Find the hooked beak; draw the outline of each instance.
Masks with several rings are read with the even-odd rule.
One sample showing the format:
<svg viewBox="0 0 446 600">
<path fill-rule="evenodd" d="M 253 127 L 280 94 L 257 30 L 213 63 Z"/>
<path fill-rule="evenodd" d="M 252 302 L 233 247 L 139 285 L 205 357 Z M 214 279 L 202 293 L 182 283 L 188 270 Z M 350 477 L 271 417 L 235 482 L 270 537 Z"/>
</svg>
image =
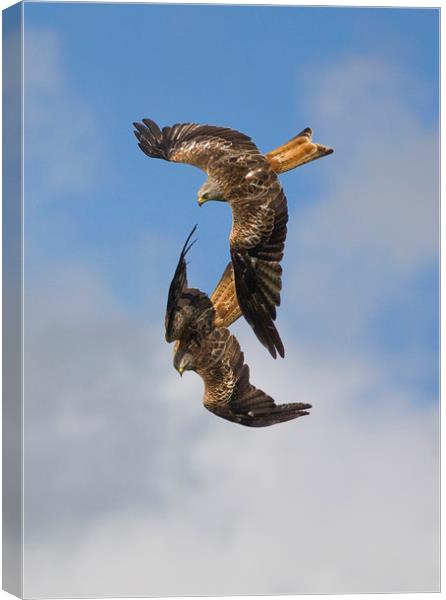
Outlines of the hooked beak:
<svg viewBox="0 0 446 600">
<path fill-rule="evenodd" d="M 198 205 L 201 207 L 206 201 L 207 203 L 207 199 L 203 197 L 199 197 L 198 200 Z"/>
<path fill-rule="evenodd" d="M 178 370 L 179 373 L 182 378 L 183 371 L 184 373 L 184 369 L 183 367 L 179 367 Z"/>
</svg>

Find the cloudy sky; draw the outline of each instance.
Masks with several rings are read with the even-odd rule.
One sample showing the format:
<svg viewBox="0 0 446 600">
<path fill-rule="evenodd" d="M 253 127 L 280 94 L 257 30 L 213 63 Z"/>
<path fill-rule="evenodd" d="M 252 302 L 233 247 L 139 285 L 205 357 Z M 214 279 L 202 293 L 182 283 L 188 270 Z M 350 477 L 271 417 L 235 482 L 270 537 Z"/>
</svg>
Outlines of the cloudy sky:
<svg viewBox="0 0 446 600">
<path fill-rule="evenodd" d="M 25 593 L 26 597 L 248 594 L 438 591 L 438 11 L 430 10 L 64 4 L 25 3 L 25 323 Z M 196 206 L 196 192 L 205 177 L 197 169 L 148 159 L 137 148 L 130 123 L 147 116 L 163 124 L 193 121 L 233 126 L 249 134 L 266 152 L 311 125 L 316 140 L 336 148 L 334 155 L 282 176 L 290 211 L 282 303 L 277 323 L 288 352 L 284 361 L 273 361 L 243 321 L 233 327 L 251 367 L 252 381 L 280 402 L 312 402 L 312 416 L 267 429 L 253 431 L 214 417 L 201 407 L 202 383 L 192 372 L 180 379 L 172 367 L 171 349 L 163 340 L 163 317 L 167 289 L 183 240 L 195 222 L 200 227 L 189 265 L 190 283 L 210 292 L 227 260 L 230 213 L 225 205 Z"/>
</svg>

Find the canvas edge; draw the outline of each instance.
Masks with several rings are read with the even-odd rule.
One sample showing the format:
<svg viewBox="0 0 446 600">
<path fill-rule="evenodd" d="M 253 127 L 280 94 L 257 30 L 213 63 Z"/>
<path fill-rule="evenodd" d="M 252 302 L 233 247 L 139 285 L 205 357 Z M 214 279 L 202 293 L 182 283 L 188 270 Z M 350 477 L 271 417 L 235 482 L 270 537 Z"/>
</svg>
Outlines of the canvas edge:
<svg viewBox="0 0 446 600">
<path fill-rule="evenodd" d="M 2 516 L 3 528 L 2 541 L 3 545 L 2 562 L 2 589 L 16 596 L 22 597 L 23 587 L 23 426 L 23 313 L 22 309 L 23 293 L 22 267 L 23 263 L 23 183 L 22 179 L 23 123 L 23 79 L 22 75 L 23 55 L 23 3 L 18 3 L 4 10 L 2 14 L 3 47 L 3 162 L 3 182 L 2 186 L 3 202 L 2 214 L 3 218 L 3 273 L 2 277 L 3 303 L 2 313 L 3 321 L 2 345 L 3 349 L 3 376 L 2 391 L 3 401 Z"/>
</svg>

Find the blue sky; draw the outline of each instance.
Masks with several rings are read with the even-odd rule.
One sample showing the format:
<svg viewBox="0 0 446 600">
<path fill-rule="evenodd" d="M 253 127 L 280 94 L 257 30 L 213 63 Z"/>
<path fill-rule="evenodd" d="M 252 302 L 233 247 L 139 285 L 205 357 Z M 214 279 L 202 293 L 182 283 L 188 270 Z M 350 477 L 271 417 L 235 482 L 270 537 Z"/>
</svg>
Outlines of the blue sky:
<svg viewBox="0 0 446 600">
<path fill-rule="evenodd" d="M 186 200 L 184 190 L 190 189 L 190 200 L 195 200 L 195 188 L 203 179 L 202 174 L 183 166 L 175 169 L 159 163 L 149 164 L 144 156 L 136 151 L 131 129 L 131 122 L 147 115 L 163 124 L 181 121 L 219 122 L 248 132 L 264 150 L 277 145 L 308 124 L 313 122 L 311 106 L 299 106 L 300 87 L 306 83 L 298 78 L 299 73 L 347 56 L 352 53 L 387 57 L 400 66 L 402 75 L 407 71 L 424 82 L 425 93 L 407 86 L 407 97 L 430 126 L 438 117 L 437 12 L 432 10 L 366 9 L 319 9 L 254 7 L 101 5 L 27 3 L 25 15 L 27 27 L 40 27 L 58 32 L 62 43 L 60 61 L 71 87 L 80 91 L 91 112 L 96 116 L 95 130 L 104 151 L 106 164 L 99 168 L 87 199 L 65 189 L 79 239 L 64 239 L 64 251 L 77 251 L 81 245 L 94 251 L 101 244 L 126 242 L 129 235 L 141 234 L 149 220 L 168 236 L 173 230 L 182 233 L 198 218 L 197 207 Z M 323 184 L 313 174 L 318 173 L 319 164 L 309 165 L 296 182 L 294 175 L 287 175 L 293 209 L 311 200 Z M 206 235 L 219 210 L 226 215 L 223 207 L 214 208 L 198 219 L 205 219 L 201 234 Z M 166 219 L 166 206 L 175 207 L 177 219 Z M 69 128 L 71 115 L 65 114 L 65 127 Z M 86 220 L 84 209 L 87 201 L 90 218 Z M 108 227 L 96 226 L 106 218 Z M 206 283 L 211 285 L 215 277 L 212 273 Z M 212 231 L 205 243 L 217 235 Z M 316 133 L 323 138 L 325 132 L 320 130 Z"/>
<path fill-rule="evenodd" d="M 29 555 L 33 557 L 29 584 L 32 593 L 108 594 L 97 574 L 107 567 L 108 535 L 127 531 L 123 547 L 142 556 L 151 549 L 138 533 L 147 526 L 155 539 L 176 539 L 178 500 L 192 506 L 197 488 L 205 500 L 231 506 L 230 492 L 245 494 L 253 513 L 262 521 L 272 503 L 281 501 L 284 519 L 283 540 L 273 535 L 272 549 L 301 557 L 306 571 L 293 577 L 281 570 L 287 563 L 272 563 L 270 579 L 236 571 L 228 556 L 263 544 L 240 538 L 235 545 L 214 531 L 207 539 L 196 533 L 209 526 L 204 504 L 199 515 L 191 508 L 190 529 L 183 532 L 192 556 L 197 535 L 210 554 L 221 558 L 235 577 L 212 588 L 219 574 L 199 585 L 193 567 L 177 579 L 181 588 L 163 587 L 168 560 L 161 552 L 148 589 L 143 562 L 119 573 L 109 583 L 127 594 L 360 591 L 435 589 L 437 514 L 435 505 L 438 401 L 438 10 L 25 3 L 25 272 L 27 277 L 30 471 L 51 473 L 46 492 L 37 478 L 29 477 Z M 178 254 L 186 235 L 197 222 L 199 240 L 191 254 L 189 282 L 211 292 L 228 258 L 229 209 L 218 203 L 197 207 L 196 192 L 206 176 L 190 166 L 149 159 L 138 150 L 131 122 L 150 116 L 161 125 L 192 121 L 240 128 L 266 152 L 311 125 L 315 140 L 335 148 L 334 154 L 281 177 L 288 200 L 290 219 L 285 258 L 282 306 L 277 321 L 288 353 L 284 361 L 271 361 L 242 321 L 233 326 L 251 366 L 252 379 L 280 401 L 295 399 L 296 392 L 316 407 L 306 424 L 264 433 L 261 441 L 212 420 L 200 406 L 201 384 L 191 373 L 180 382 L 171 368 L 171 349 L 163 341 L 164 302 Z M 303 547 L 296 547 L 297 536 L 286 538 L 286 517 L 300 501 L 307 510 L 333 515 L 328 530 L 304 530 L 316 545 L 307 565 Z M 362 549 L 379 574 L 373 579 L 359 569 L 350 580 L 351 565 L 357 558 L 356 519 L 377 505 L 389 521 L 372 522 Z M 392 551 L 404 555 L 404 531 L 425 541 L 417 549 L 426 562 L 424 570 L 406 567 L 387 573 Z M 249 456 L 261 456 L 277 472 L 277 491 L 265 490 L 252 473 Z M 61 577 L 46 589 L 45 571 L 67 540 L 75 556 L 61 568 Z M 218 458 L 218 451 L 237 458 L 237 469 L 214 473 L 199 456 L 201 449 Z M 343 552 L 317 554 L 318 541 L 338 539 L 334 523 L 344 524 Z M 339 501 L 339 508 L 315 498 L 314 469 Z M 294 482 L 292 458 L 283 462 L 283 453 L 309 456 L 307 472 L 302 466 L 301 480 Z M 249 498 L 239 481 L 248 480 L 253 490 L 261 486 L 265 499 Z M 327 458 L 333 448 L 344 468 L 339 474 Z M 371 467 L 366 479 L 351 488 L 364 462 Z M 154 507 L 167 506 L 162 527 L 154 520 Z M 405 448 L 415 470 L 409 474 L 402 462 Z M 87 529 L 96 528 L 97 547 L 90 546 Z M 132 428 L 130 452 L 127 431 L 118 430 L 122 422 Z M 411 516 L 418 513 L 425 526 L 420 532 Z M 159 427 L 141 425 L 158 416 Z M 81 584 L 77 573 L 93 569 Z M 216 494 L 223 481 L 229 497 Z M 421 492 L 412 488 L 413 482 L 425 481 Z M 344 513 L 340 507 L 352 504 L 353 513 Z M 397 519 L 401 504 L 412 499 Z M 111 456 L 120 468 L 107 465 Z"/>
<path fill-rule="evenodd" d="M 396 67 L 400 95 L 427 127 L 435 127 L 438 119 L 438 14 L 436 10 L 270 7 L 164 6 L 38 3 L 27 3 L 25 13 L 26 25 L 30 30 L 49 29 L 57 35 L 60 53 L 58 59 L 68 94 L 77 93 L 93 119 L 91 140 L 80 129 L 78 141 L 71 141 L 69 132 L 79 127 L 69 108 L 58 107 L 57 121 L 48 125 L 66 130 L 65 136 L 79 154 L 93 143 L 99 148 L 83 185 L 63 186 L 45 192 L 46 200 L 35 213 L 28 207 L 30 240 L 36 235 L 39 247 L 49 255 L 72 259 L 81 255 L 104 268 L 118 295 L 134 309 L 147 314 L 147 299 L 143 292 L 146 278 L 155 276 L 149 265 L 141 265 L 138 246 L 152 227 L 161 238 L 169 241 L 170 265 L 174 262 L 176 249 L 191 226 L 198 221 L 200 242 L 211 260 L 194 259 L 191 270 L 209 292 L 229 257 L 225 241 L 231 218 L 225 206 L 215 205 L 199 211 L 194 198 L 204 175 L 193 168 L 150 161 L 136 148 L 130 123 L 148 115 L 162 125 L 185 121 L 219 123 L 248 132 L 264 151 L 283 142 L 306 125 L 314 126 L 317 139 L 336 148 L 336 156 L 283 177 L 293 219 L 299 219 L 300 211 L 324 196 L 330 171 L 349 168 L 348 139 L 330 139 L 329 129 L 319 127 L 308 95 L 311 90 L 300 91 L 313 71 L 351 56 L 370 56 Z M 419 342 L 435 353 L 437 346 L 437 273 L 435 264 L 426 271 L 415 295 L 407 295 L 403 309 L 390 303 L 374 320 L 373 342 L 377 347 Z M 32 159 L 27 163 L 28 187 L 37 191 L 45 172 Z M 165 289 L 171 272 L 163 270 L 161 290 Z M 46 235 L 49 224 L 55 225 L 51 236 Z M 381 93 L 371 85 L 369 96 Z M 429 369 L 429 378 L 436 378 L 436 369 Z"/>
</svg>

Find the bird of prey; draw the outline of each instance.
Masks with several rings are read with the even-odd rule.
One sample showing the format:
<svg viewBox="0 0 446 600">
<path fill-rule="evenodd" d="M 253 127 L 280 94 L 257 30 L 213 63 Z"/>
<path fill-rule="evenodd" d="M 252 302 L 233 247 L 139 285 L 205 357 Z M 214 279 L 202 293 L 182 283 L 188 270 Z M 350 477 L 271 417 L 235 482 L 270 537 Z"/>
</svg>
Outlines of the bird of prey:
<svg viewBox="0 0 446 600">
<path fill-rule="evenodd" d="M 193 370 L 202 378 L 205 386 L 203 402 L 205 408 L 222 418 L 242 425 L 254 427 L 263 427 L 294 419 L 308 414 L 311 404 L 297 403 L 277 405 L 272 398 L 252 385 L 249 380 L 249 367 L 244 361 L 244 356 L 236 339 L 227 328 L 214 326 L 218 306 L 214 306 L 208 296 L 200 290 L 188 287 L 185 257 L 191 246 L 190 240 L 196 228 L 195 226 L 183 247 L 169 290 L 165 322 L 165 337 L 168 342 L 175 342 L 174 355 L 174 366 L 181 375 L 186 370 Z"/>
<path fill-rule="evenodd" d="M 142 123 L 134 123 L 135 133 L 142 151 L 150 157 L 191 164 L 204 170 L 209 177 L 198 193 L 198 204 L 211 200 L 228 202 L 232 209 L 232 227 L 230 237 L 230 250 L 234 284 L 239 308 L 261 342 L 275 359 L 277 355 L 284 356 L 283 343 L 275 326 L 276 308 L 280 303 L 282 269 L 280 264 L 283 254 L 287 228 L 288 215 L 286 198 L 275 171 L 284 171 L 324 155 L 331 153 L 331 149 L 311 143 L 311 129 L 305 130 L 278 151 L 273 151 L 268 158 L 262 154 L 252 140 L 244 134 L 228 128 L 188 123 L 165 127 L 161 130 L 155 122 L 144 118 Z"/>
</svg>

